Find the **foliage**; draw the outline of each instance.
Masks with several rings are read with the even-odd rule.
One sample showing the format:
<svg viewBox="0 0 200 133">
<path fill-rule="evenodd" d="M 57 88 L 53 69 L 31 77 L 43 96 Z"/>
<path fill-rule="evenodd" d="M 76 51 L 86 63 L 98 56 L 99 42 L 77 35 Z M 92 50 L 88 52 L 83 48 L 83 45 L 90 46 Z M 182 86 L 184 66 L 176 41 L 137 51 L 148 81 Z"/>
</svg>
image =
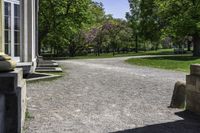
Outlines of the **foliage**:
<svg viewBox="0 0 200 133">
<path fill-rule="evenodd" d="M 140 20 L 141 22 L 140 17 L 141 12 L 140 5 L 140 0 L 129 0 L 130 6 L 130 13 L 128 13 L 127 12 L 126 17 L 130 24 L 130 26 L 133 30 L 133 36 L 135 36 L 135 51 L 137 54 L 138 50 L 138 38 L 140 30 Z"/>
<path fill-rule="evenodd" d="M 156 3 L 159 8 L 159 15 L 164 23 L 166 23 L 162 31 L 164 36 L 173 36 L 171 37 L 175 40 L 173 41 L 179 42 L 184 40 L 186 36 L 190 36 L 193 38 L 194 50 L 194 56 L 200 56 L 200 29 L 198 25 L 200 21 L 200 4 L 199 0 L 167 0 L 163 1 L 159 0 L 155 0 Z"/>
<path fill-rule="evenodd" d="M 136 36 L 136 45 L 138 38 L 144 43 L 150 41 L 154 46 L 157 49 L 160 43 L 166 40 L 170 40 L 174 44 L 178 44 L 180 48 L 180 44 L 188 44 L 188 50 L 190 50 L 192 42 L 194 46 L 194 56 L 200 56 L 200 33 L 199 35 L 200 28 L 199 24 L 200 20 L 200 4 L 199 0 L 143 0 L 129 0 L 131 10 L 127 17 L 132 28 L 134 32 L 134 36 Z"/>
<path fill-rule="evenodd" d="M 87 10 L 91 5 L 91 0 L 41 0 L 40 3 L 39 24 L 39 30 L 40 28 L 39 35 L 40 33 L 39 38 L 40 45 L 43 49 L 48 48 L 50 48 L 53 53 L 57 55 L 61 54 L 63 51 L 64 53 L 66 48 L 67 50 L 67 47 L 73 47 L 73 43 L 72 43 L 75 38 L 77 34 L 79 34 L 86 24 L 90 23 L 91 17 L 92 17 L 91 12 Z M 74 52 L 69 50 L 70 51 L 67 52 L 72 53 Z M 72 46 L 69 45 L 71 44 Z"/>
<path fill-rule="evenodd" d="M 130 6 L 130 12 L 126 14 L 127 20 L 113 18 L 112 15 L 106 15 L 102 3 L 94 2 L 91 0 L 40 0 L 39 33 L 39 38 L 40 48 L 42 52 L 48 55 L 61 56 L 74 56 L 85 55 L 93 53 L 97 56 L 103 53 L 112 53 L 113 55 L 121 53 L 126 53 L 134 51 L 137 53 L 140 50 L 157 50 L 160 48 L 170 48 L 177 45 L 181 48 L 187 45 L 189 50 L 192 45 L 194 45 L 194 55 L 199 56 L 200 54 L 200 12 L 199 8 L 200 4 L 199 0 L 133 0 L 129 0 Z"/>
<path fill-rule="evenodd" d="M 111 15 L 106 15 L 102 3 L 94 2 L 90 0 L 58 0 L 60 1 L 52 0 L 41 0 L 40 3 L 39 31 L 40 35 L 40 40 L 39 38 L 41 52 L 45 53 L 48 55 L 52 55 L 52 53 L 56 56 L 71 56 L 86 55 L 93 52 L 98 56 L 102 53 L 107 53 L 112 52 L 114 56 L 116 52 L 127 52 L 132 51 L 132 41 L 133 43 L 132 34 L 132 30 L 129 26 L 125 20 L 118 19 L 114 19 Z"/>
</svg>

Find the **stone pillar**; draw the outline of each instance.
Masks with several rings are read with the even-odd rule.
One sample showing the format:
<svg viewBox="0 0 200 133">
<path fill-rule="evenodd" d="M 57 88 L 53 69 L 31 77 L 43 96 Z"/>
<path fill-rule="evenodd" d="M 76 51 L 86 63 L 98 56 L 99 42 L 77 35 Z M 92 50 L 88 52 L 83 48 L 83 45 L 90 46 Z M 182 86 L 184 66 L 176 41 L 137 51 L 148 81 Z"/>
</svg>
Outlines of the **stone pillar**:
<svg viewBox="0 0 200 133">
<path fill-rule="evenodd" d="M 19 59 L 23 62 L 28 62 L 28 50 L 27 52 L 28 46 L 28 36 L 27 38 L 28 32 L 28 26 L 27 15 L 28 17 L 27 10 L 28 10 L 26 4 L 27 6 L 27 0 L 20 0 L 20 7 L 21 23 L 21 29 L 20 33 L 21 49 L 20 47 L 21 54 L 20 58 L 22 59 Z"/>
<path fill-rule="evenodd" d="M 200 114 L 200 65 L 198 64 L 194 65 L 191 65 L 190 70 L 191 68 L 190 73 L 190 75 L 187 75 L 186 78 L 186 94 L 187 98 L 186 103 L 186 109 L 193 112 L 197 114 Z"/>
<path fill-rule="evenodd" d="M 3 16 L 3 6 L 4 8 L 3 4 L 4 6 L 4 1 L 2 0 L 0 0 L 0 52 L 4 52 L 4 32 L 3 19 L 4 21 Z"/>
<path fill-rule="evenodd" d="M 2 127 L 0 131 L 0 133 L 21 133 L 22 131 L 25 119 L 26 105 L 26 83 L 23 77 L 22 69 L 17 69 L 14 71 L 10 72 L 0 73 L 0 127 Z"/>
<path fill-rule="evenodd" d="M 36 43 L 35 41 L 36 45 L 35 50 L 35 55 L 38 57 L 40 53 L 39 50 L 39 25 L 38 20 L 39 22 L 39 15 L 38 17 L 39 11 L 39 0 L 35 0 L 35 12 L 36 12 L 35 16 L 36 30 L 36 35 L 35 33 L 36 39 Z"/>
<path fill-rule="evenodd" d="M 22 45 L 21 50 L 22 53 L 20 54 L 22 55 L 21 58 L 22 62 L 34 62 L 32 61 L 36 60 L 36 55 L 35 51 L 36 47 L 36 21 L 36 5 L 35 0 L 22 0 L 20 1 L 21 11 L 21 41 Z"/>
</svg>

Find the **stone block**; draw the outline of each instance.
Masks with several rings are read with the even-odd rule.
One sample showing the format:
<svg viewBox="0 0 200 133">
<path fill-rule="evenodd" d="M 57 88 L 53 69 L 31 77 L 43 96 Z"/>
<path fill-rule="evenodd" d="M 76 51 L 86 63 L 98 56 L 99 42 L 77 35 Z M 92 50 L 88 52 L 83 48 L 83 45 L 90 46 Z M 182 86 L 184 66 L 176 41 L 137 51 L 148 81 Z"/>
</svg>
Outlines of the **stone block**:
<svg viewBox="0 0 200 133">
<path fill-rule="evenodd" d="M 22 84 L 18 87 L 17 87 L 18 103 L 19 107 L 18 105 L 18 126 L 19 124 L 18 128 L 19 127 L 18 129 L 21 133 L 22 131 L 22 129 L 24 125 L 25 121 L 25 117 L 27 104 L 26 89 L 26 82 L 22 82 L 24 83 Z"/>
<path fill-rule="evenodd" d="M 198 92 L 187 90 L 186 92 L 187 96 L 186 105 L 186 109 L 193 112 L 197 114 L 200 114 L 200 93 Z"/>
<path fill-rule="evenodd" d="M 15 93 L 17 86 L 17 85 L 21 84 L 22 80 L 20 79 L 23 79 L 23 74 L 22 69 L 16 69 L 15 71 L 4 73 L 0 73 L 0 93 Z"/>
<path fill-rule="evenodd" d="M 16 88 L 17 83 L 14 81 L 16 79 L 13 77 L 2 77 L 4 78 L 0 77 L 0 86 L 1 84 L 0 88 L 0 92 L 5 94 L 6 93 L 14 93 Z"/>
<path fill-rule="evenodd" d="M 186 75 L 186 84 L 188 84 L 196 86 L 196 80 L 198 77 L 194 75 Z"/>
<path fill-rule="evenodd" d="M 30 74 L 32 72 L 31 67 L 32 69 L 32 62 L 20 62 L 19 64 L 18 62 L 16 68 L 22 68 L 23 70 L 23 74 L 26 75 Z"/>
<path fill-rule="evenodd" d="M 12 93 L 14 94 L 6 94 L 5 97 L 6 106 L 5 104 L 6 109 L 5 112 L 6 110 L 5 119 L 5 132 L 8 133 L 19 133 L 18 130 L 19 132 L 18 127 L 18 97 L 16 93 Z"/>
<path fill-rule="evenodd" d="M 197 79 L 196 77 L 196 89 L 199 93 L 200 91 L 200 75 Z"/>
<path fill-rule="evenodd" d="M 0 95 L 4 95 L 5 97 L 5 114 L 4 119 L 5 117 L 4 124 L 4 129 L 6 133 L 21 133 L 22 131 L 25 119 L 26 105 L 26 80 L 23 79 L 23 76 L 22 69 L 16 69 L 15 71 L 6 73 L 0 73 L 0 82 L 1 86 L 0 87 Z M 0 107 L 1 109 L 1 104 Z"/>
<path fill-rule="evenodd" d="M 187 87 L 190 91 L 191 90 L 195 91 L 200 92 L 200 76 L 194 75 L 187 75 L 186 77 L 186 81 Z"/>
<path fill-rule="evenodd" d="M 186 84 L 183 82 L 177 81 L 179 82 L 176 82 L 174 89 L 174 90 L 171 102 L 170 107 L 175 108 L 184 108 L 186 103 Z"/>
<path fill-rule="evenodd" d="M 196 75 L 200 76 L 200 64 L 194 64 L 190 66 L 190 71 L 191 75 Z"/>
<path fill-rule="evenodd" d="M 196 86 L 194 85 L 186 84 L 186 90 L 194 91 L 195 92 L 199 92 L 196 88 Z"/>
<path fill-rule="evenodd" d="M 5 119 L 4 120 L 5 114 L 5 96 L 0 94 L 0 133 L 4 133 L 4 129 Z"/>
</svg>

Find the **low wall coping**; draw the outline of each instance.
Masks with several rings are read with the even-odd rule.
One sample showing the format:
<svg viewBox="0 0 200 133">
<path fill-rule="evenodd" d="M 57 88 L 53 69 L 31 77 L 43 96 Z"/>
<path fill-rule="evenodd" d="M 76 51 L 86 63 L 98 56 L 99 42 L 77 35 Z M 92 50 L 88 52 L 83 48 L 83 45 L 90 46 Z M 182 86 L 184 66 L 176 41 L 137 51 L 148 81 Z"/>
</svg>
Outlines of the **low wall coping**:
<svg viewBox="0 0 200 133">
<path fill-rule="evenodd" d="M 17 88 L 17 85 L 21 84 L 23 77 L 23 72 L 21 68 L 17 68 L 13 71 L 8 72 L 4 72 L 0 73 L 0 92 L 1 94 L 10 93 L 15 93 Z"/>
</svg>

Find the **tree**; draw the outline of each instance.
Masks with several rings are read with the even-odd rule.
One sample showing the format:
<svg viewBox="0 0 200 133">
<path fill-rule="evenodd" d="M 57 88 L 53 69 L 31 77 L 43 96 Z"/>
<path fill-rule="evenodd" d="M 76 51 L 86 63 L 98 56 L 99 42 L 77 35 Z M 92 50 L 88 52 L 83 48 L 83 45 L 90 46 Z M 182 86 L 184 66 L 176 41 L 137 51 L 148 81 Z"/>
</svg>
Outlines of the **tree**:
<svg viewBox="0 0 200 133">
<path fill-rule="evenodd" d="M 62 52 L 67 48 L 69 44 L 73 43 L 76 35 L 80 33 L 80 29 L 84 28 L 86 24 L 90 23 L 91 19 L 91 13 L 88 9 L 92 4 L 91 0 L 41 0 L 40 3 L 39 24 L 39 44 L 43 46 L 45 45 L 47 46 L 48 45 L 54 49 L 54 54 L 57 55 Z"/>
<path fill-rule="evenodd" d="M 138 0 L 129 0 L 130 8 L 130 13 L 127 13 L 126 16 L 127 19 L 130 23 L 131 27 L 133 30 L 133 34 L 135 37 L 135 51 L 137 54 L 138 50 L 138 40 L 140 29 L 139 30 L 140 26 L 140 12 L 141 14 L 140 6 L 140 2 L 142 1 Z"/>
<path fill-rule="evenodd" d="M 94 2 L 90 0 L 40 0 L 40 15 L 39 20 L 40 32 L 40 45 L 45 49 L 49 50 L 51 55 L 52 54 L 55 56 L 73 56 L 85 54 L 89 53 L 94 51 L 97 56 L 104 52 L 108 52 L 112 51 L 114 56 L 116 52 L 120 53 L 121 50 L 126 49 L 127 52 L 130 47 L 132 39 L 132 31 L 126 21 L 118 19 L 114 19 L 111 15 L 106 15 L 102 3 Z"/>
<path fill-rule="evenodd" d="M 159 15 L 159 16 L 161 20 L 164 25 L 162 29 L 162 33 L 165 37 L 167 36 L 171 36 L 176 40 L 180 40 L 186 37 L 186 36 L 190 36 L 193 38 L 192 40 L 194 47 L 193 55 L 196 56 L 200 56 L 200 10 L 200 1 L 198 0 L 164 0 L 166 1 L 160 0 L 155 0 L 158 7 Z"/>
<path fill-rule="evenodd" d="M 155 4 L 155 0 L 141 0 L 140 7 L 141 12 L 140 15 L 140 20 L 141 18 L 140 25 L 140 35 L 145 41 L 149 41 L 153 44 L 155 44 L 155 48 L 157 51 L 158 47 L 161 33 L 160 31 L 161 27 L 159 20 L 159 16 L 157 15 L 158 9 L 157 5 Z"/>
</svg>

